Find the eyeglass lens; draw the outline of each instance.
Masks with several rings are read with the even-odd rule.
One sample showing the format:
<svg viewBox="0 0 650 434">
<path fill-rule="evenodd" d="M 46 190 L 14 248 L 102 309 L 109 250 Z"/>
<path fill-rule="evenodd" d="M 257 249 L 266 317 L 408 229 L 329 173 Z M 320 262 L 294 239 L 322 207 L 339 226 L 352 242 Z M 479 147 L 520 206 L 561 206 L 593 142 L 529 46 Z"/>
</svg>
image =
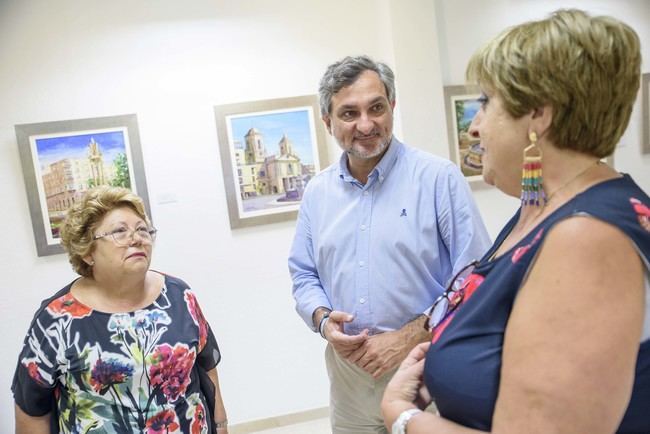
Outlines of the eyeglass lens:
<svg viewBox="0 0 650 434">
<path fill-rule="evenodd" d="M 429 328 L 433 328 L 439 324 L 447 313 L 449 305 L 449 300 L 446 295 L 439 299 L 438 302 L 434 305 L 430 316 L 429 323 Z"/>
<path fill-rule="evenodd" d="M 462 291 L 464 282 L 474 270 L 476 264 L 474 261 L 459 271 L 450 282 L 445 292 L 435 301 L 430 313 L 428 323 L 429 329 L 432 329 L 442 322 L 447 315 L 461 303 L 462 299 L 462 294 L 459 294 L 460 298 L 456 299 L 454 304 L 450 307 L 450 297 L 454 297 L 455 293 Z"/>
<path fill-rule="evenodd" d="M 121 244 L 125 244 L 130 242 L 133 238 L 137 236 L 141 240 L 145 242 L 150 242 L 154 240 L 155 234 L 155 229 L 139 228 L 133 231 L 127 230 L 113 232 L 112 235 L 116 243 Z"/>
</svg>

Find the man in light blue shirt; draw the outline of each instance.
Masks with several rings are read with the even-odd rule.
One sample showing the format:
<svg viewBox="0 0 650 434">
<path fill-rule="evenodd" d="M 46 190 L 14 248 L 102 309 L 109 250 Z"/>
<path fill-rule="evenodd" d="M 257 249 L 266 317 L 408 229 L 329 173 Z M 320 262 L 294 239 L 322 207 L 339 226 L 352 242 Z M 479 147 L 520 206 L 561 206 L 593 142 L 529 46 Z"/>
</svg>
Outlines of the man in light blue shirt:
<svg viewBox="0 0 650 434">
<path fill-rule="evenodd" d="M 304 195 L 289 260 L 297 311 L 308 325 L 327 339 L 326 362 L 331 383 L 330 410 L 333 433 L 385 433 L 379 405 L 385 385 L 398 365 L 415 345 L 431 338 L 425 329 L 426 312 L 455 272 L 482 255 L 491 244 L 464 177 L 457 167 L 449 161 L 406 146 L 392 136 L 395 102 L 394 75 L 387 65 L 360 56 L 346 58 L 330 66 L 321 81 L 319 90 L 321 114 L 327 128 L 344 151 L 339 161 L 310 180 Z"/>
</svg>

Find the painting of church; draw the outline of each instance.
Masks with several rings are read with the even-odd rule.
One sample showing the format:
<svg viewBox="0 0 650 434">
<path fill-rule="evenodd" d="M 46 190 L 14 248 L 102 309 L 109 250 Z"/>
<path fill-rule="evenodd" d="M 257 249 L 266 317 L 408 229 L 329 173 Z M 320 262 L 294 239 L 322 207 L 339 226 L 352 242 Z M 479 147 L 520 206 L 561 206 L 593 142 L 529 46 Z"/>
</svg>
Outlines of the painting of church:
<svg viewBox="0 0 650 434">
<path fill-rule="evenodd" d="M 306 185 L 316 172 L 311 136 L 306 114 L 299 111 L 256 115 L 231 119 L 233 135 L 233 153 L 240 204 L 243 212 L 254 211 L 261 211 L 299 203 L 302 198 Z"/>
<path fill-rule="evenodd" d="M 240 187 L 242 199 L 257 195 L 266 195 L 285 194 L 285 200 L 300 200 L 304 189 L 303 180 L 303 168 L 300 158 L 294 151 L 292 141 L 284 134 L 277 146 L 277 154 L 268 155 L 262 134 L 256 128 L 250 128 L 245 137 L 246 146 L 244 152 L 244 160 L 242 166 L 245 176 L 241 176 Z"/>
</svg>

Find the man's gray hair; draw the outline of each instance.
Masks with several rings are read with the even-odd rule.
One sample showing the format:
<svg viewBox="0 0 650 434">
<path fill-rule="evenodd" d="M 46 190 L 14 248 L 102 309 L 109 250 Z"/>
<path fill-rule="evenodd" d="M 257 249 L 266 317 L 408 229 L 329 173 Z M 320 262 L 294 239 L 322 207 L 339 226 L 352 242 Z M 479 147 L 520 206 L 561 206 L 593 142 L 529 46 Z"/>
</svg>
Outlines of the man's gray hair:
<svg viewBox="0 0 650 434">
<path fill-rule="evenodd" d="M 354 57 L 348 56 L 339 61 L 332 64 L 328 67 L 320 82 L 319 89 L 319 98 L 321 115 L 324 116 L 330 114 L 332 97 L 342 89 L 354 83 L 363 72 L 368 70 L 376 72 L 384 85 L 389 103 L 394 103 L 395 99 L 395 94 L 394 73 L 388 65 L 380 62 L 376 62 L 367 56 L 362 55 Z"/>
</svg>

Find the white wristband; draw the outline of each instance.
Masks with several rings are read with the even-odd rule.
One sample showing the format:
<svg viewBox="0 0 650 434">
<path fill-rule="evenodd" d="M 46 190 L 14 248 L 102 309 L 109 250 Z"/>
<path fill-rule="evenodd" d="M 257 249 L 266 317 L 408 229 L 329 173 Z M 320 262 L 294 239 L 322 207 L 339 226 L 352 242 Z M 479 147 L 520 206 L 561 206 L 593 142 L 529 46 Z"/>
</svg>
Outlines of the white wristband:
<svg viewBox="0 0 650 434">
<path fill-rule="evenodd" d="M 324 314 L 320 321 L 318 331 L 319 329 L 319 333 L 323 339 L 327 339 L 324 333 L 324 329 L 325 325 L 329 318 L 329 312 L 328 312 Z"/>
</svg>

